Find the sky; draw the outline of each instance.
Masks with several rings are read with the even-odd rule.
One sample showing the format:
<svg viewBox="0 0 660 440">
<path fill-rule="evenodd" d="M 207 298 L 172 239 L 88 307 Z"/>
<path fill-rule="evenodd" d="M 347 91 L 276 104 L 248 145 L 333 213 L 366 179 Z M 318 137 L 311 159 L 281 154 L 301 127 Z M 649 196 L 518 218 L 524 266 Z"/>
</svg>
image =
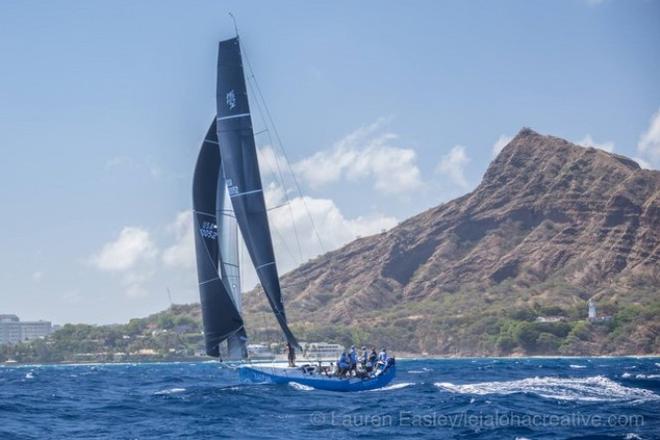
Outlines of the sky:
<svg viewBox="0 0 660 440">
<path fill-rule="evenodd" d="M 165 309 L 170 303 L 198 302 L 190 213 L 192 172 L 199 147 L 214 113 L 217 41 L 235 36 L 228 11 L 236 16 L 243 46 L 282 142 L 278 144 L 273 128 L 256 136 L 280 273 L 358 237 L 380 232 L 415 214 L 466 193 L 476 187 L 495 154 L 523 127 L 635 158 L 644 168 L 660 168 L 660 2 L 651 0 L 463 1 L 297 1 L 3 1 L 0 9 L 0 313 L 15 313 L 24 320 L 45 319 L 55 322 L 118 323 Z M 251 95 L 255 132 L 267 128 Z M 257 282 L 246 261 L 242 287 L 247 291 Z"/>
</svg>

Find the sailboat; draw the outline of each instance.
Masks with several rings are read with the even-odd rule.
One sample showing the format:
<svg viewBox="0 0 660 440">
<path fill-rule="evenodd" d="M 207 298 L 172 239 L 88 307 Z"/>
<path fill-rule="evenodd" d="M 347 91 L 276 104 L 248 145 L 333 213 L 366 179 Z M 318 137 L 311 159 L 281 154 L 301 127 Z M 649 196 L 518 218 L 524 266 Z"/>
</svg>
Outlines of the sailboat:
<svg viewBox="0 0 660 440">
<path fill-rule="evenodd" d="M 238 234 L 240 233 L 269 304 L 290 350 L 300 350 L 300 346 L 288 324 L 283 302 L 258 163 L 239 38 L 237 37 L 219 42 L 217 73 L 217 105 L 216 114 L 203 141 L 196 164 L 193 181 L 193 207 L 195 246 L 206 354 L 219 359 L 222 343 L 227 342 L 227 360 L 247 360 L 247 335 L 241 311 L 240 272 L 238 254 Z M 246 365 L 240 367 L 239 372 L 242 379 L 251 381 L 281 383 L 296 382 L 322 389 L 341 391 L 363 390 L 382 387 L 395 377 L 394 365 L 382 371 L 376 376 L 341 378 L 320 373 L 322 369 L 311 366 L 289 367 Z"/>
</svg>

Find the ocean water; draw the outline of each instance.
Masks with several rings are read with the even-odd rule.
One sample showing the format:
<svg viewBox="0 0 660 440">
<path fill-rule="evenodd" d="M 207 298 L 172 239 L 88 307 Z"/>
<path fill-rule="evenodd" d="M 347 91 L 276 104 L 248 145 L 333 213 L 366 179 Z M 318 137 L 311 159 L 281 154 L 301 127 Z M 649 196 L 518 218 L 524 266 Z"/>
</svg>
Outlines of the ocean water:
<svg viewBox="0 0 660 440">
<path fill-rule="evenodd" d="M 0 439 L 208 439 L 231 438 L 280 439 L 408 438 L 425 439 L 655 439 L 660 438 L 660 358 L 580 358 L 560 359 L 542 358 L 500 359 L 484 358 L 447 360 L 399 360 L 397 379 L 385 389 L 354 393 L 336 393 L 317 390 L 301 385 L 240 384 L 236 370 L 214 362 L 186 363 L 0 366 Z"/>
</svg>

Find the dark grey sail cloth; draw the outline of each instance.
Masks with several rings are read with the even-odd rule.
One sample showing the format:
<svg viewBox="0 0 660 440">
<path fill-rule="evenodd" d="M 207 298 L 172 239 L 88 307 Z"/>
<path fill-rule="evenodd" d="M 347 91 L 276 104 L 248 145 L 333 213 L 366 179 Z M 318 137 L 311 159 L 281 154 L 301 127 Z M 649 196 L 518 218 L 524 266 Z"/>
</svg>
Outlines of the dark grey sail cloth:
<svg viewBox="0 0 660 440">
<path fill-rule="evenodd" d="M 238 38 L 219 42 L 217 90 L 217 131 L 226 183 L 241 233 L 263 289 L 287 341 L 294 347 L 299 348 L 299 344 L 288 326 L 284 308 L 272 244 L 259 169 L 242 62 Z"/>
<path fill-rule="evenodd" d="M 218 272 L 219 249 L 218 244 L 218 234 L 216 214 L 216 196 L 221 165 L 216 130 L 216 124 L 214 120 L 207 134 L 201 148 L 195 169 L 193 181 L 193 210 L 196 256 L 201 304 L 206 351 L 209 356 L 219 357 L 219 344 L 232 335 L 243 332 L 243 321 L 227 290 Z"/>
</svg>

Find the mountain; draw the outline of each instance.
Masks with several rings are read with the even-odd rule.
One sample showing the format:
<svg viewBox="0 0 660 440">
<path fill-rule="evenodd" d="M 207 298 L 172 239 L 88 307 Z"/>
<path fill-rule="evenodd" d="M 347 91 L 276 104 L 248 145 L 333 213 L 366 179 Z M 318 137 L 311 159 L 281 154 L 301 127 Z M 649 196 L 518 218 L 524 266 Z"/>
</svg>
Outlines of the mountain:
<svg viewBox="0 0 660 440">
<path fill-rule="evenodd" d="M 288 317 L 302 338 L 386 344 L 401 351 L 461 355 L 514 354 L 621 354 L 660 353 L 660 171 L 645 170 L 626 157 L 592 148 L 584 148 L 554 136 L 543 136 L 525 127 L 497 156 L 474 191 L 404 221 L 390 231 L 356 240 L 303 265 L 282 277 Z M 253 338 L 272 336 L 275 328 L 262 295 L 255 293 L 246 297 L 245 310 Z M 593 299 L 602 320 L 586 321 L 588 298 Z"/>
</svg>

